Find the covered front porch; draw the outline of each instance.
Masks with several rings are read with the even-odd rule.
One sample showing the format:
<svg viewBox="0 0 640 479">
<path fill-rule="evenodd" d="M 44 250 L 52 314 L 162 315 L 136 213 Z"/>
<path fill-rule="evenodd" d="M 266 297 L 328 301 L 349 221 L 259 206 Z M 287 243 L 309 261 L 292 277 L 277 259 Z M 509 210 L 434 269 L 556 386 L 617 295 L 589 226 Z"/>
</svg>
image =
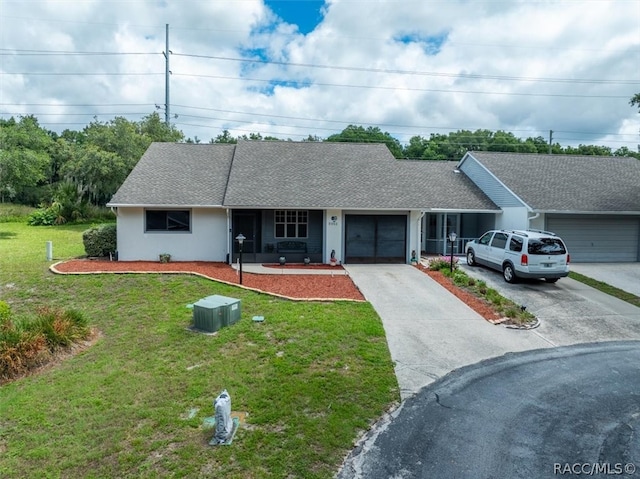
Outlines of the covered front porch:
<svg viewBox="0 0 640 479">
<path fill-rule="evenodd" d="M 236 262 L 239 257 L 240 246 L 236 238 L 241 234 L 245 237 L 242 247 L 243 261 L 250 263 L 278 263 L 281 256 L 285 257 L 287 263 L 303 263 L 306 257 L 312 263 L 323 263 L 323 226 L 325 214 L 323 210 L 275 210 L 237 209 L 230 212 L 231 219 L 230 240 L 232 244 L 230 262 Z"/>
<path fill-rule="evenodd" d="M 463 255 L 466 243 L 481 236 L 485 231 L 495 228 L 496 212 L 472 212 L 450 211 L 445 212 L 431 211 L 423 215 L 422 228 L 422 239 L 421 243 L 422 253 L 428 255 L 451 255 L 452 245 L 448 238 L 451 232 L 455 232 L 457 237 L 453 245 L 453 255 Z"/>
</svg>

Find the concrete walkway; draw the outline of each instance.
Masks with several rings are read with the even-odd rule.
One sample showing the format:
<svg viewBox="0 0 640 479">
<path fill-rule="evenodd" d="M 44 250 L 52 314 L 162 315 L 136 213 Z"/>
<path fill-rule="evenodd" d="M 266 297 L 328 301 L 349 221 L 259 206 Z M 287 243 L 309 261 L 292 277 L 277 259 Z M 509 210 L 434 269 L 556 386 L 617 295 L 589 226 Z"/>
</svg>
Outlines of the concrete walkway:
<svg viewBox="0 0 640 479">
<path fill-rule="evenodd" d="M 533 330 L 515 330 L 491 324 L 424 273 L 409 265 L 345 265 L 346 271 L 381 317 L 403 400 L 414 395 L 422 388 L 457 368 L 511 352 L 549 347 L 553 346 Z"/>
<path fill-rule="evenodd" d="M 333 268 L 330 267 L 321 269 L 307 268 L 303 265 L 298 268 L 289 268 L 267 267 L 259 263 L 243 263 L 243 272 L 258 274 L 273 274 L 296 275 L 304 274 L 315 275 L 348 275 L 347 271 L 343 268 L 337 266 Z M 238 263 L 234 263 L 230 266 L 237 270 L 239 266 Z"/>
</svg>

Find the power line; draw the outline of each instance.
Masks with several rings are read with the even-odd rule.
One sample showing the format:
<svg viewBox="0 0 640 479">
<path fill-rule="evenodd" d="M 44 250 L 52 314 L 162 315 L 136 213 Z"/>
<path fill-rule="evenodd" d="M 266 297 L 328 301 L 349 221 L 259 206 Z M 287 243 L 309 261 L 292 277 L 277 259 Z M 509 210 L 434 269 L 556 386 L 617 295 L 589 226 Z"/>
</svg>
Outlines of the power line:
<svg viewBox="0 0 640 479">
<path fill-rule="evenodd" d="M 339 84 L 316 82 L 309 83 L 302 81 L 273 80 L 242 77 L 233 77 L 210 75 L 173 73 L 173 76 L 200 77 L 233 80 L 261 82 L 273 84 L 273 87 L 281 86 L 278 83 L 300 83 L 307 87 L 321 86 L 347 88 L 370 89 L 397 91 L 411 91 L 424 92 L 473 94 L 477 95 L 481 94 L 492 95 L 535 97 L 581 98 L 598 98 L 621 99 L 628 99 L 628 95 L 593 95 L 565 94 L 539 93 L 506 92 L 490 91 L 456 90 L 446 89 L 439 89 L 417 88 L 393 86 Z"/>
<path fill-rule="evenodd" d="M 239 58 L 215 56 L 177 53 L 173 52 L 175 56 L 209 59 L 228 61 L 250 63 L 270 64 L 284 66 L 291 66 L 307 68 L 353 71 L 373 73 L 399 74 L 406 75 L 428 76 L 464 79 L 486 79 L 510 81 L 544 82 L 563 83 L 614 84 L 624 84 L 635 85 L 640 84 L 640 80 L 630 80 L 584 79 L 554 78 L 508 76 L 459 73 L 450 73 L 404 70 L 398 70 L 332 65 L 313 64 L 277 61 L 273 60 Z"/>
<path fill-rule="evenodd" d="M 271 118 L 284 120 L 305 121 L 317 123 L 332 123 L 342 125 L 342 128 L 332 128 L 309 125 L 304 126 L 281 124 L 273 122 L 258 122 L 250 120 L 231 119 L 227 117 L 203 116 L 189 114 L 178 111 L 178 117 L 206 120 L 219 121 L 228 124 L 247 124 L 298 129 L 309 129 L 315 131 L 325 131 L 331 133 L 340 133 L 347 125 L 361 125 L 361 121 L 353 120 L 332 120 L 294 116 L 278 115 L 182 105 L 173 105 L 178 108 L 242 115 L 253 117 Z M 425 131 L 441 130 L 446 131 L 468 131 L 472 133 L 478 130 L 487 130 L 487 128 L 400 124 L 388 123 L 364 123 L 368 127 L 373 127 L 411 130 L 416 133 L 395 132 L 396 135 L 409 136 L 423 136 Z M 610 132 L 580 131 L 570 130 L 554 130 L 555 133 L 574 135 L 618 137 L 622 139 L 609 139 L 613 143 L 636 143 L 631 139 L 624 141 L 624 137 L 635 138 L 636 134 L 626 134 Z M 40 103 L 30 104 L 0 103 L 0 106 L 46 106 L 59 108 L 64 107 L 95 107 L 116 106 L 120 107 L 139 106 L 156 107 L 152 104 L 50 104 Z M 145 115 L 145 112 L 97 112 L 83 113 L 65 112 L 57 113 L 33 112 L 28 115 L 55 116 L 85 116 L 94 117 L 98 116 Z M 538 136 L 534 130 L 524 129 L 504 130 L 499 128 L 497 131 L 514 134 L 519 133 L 526 133 L 531 139 L 542 135 L 546 132 L 540 131 Z M 177 122 L 173 124 L 214 129 L 214 126 L 181 122 Z M 82 125 L 87 124 L 80 122 L 48 122 L 46 120 L 42 123 L 61 125 L 67 125 L 71 124 Z M 556 138 L 561 140 L 570 141 L 581 140 L 582 138 L 569 136 Z M 20 112 L 10 112 L 6 111 L 1 114 L 18 116 L 27 114 Z M 219 129 L 232 129 L 240 131 L 252 131 L 228 126 L 220 126 Z M 308 136 L 308 131 L 303 134 L 285 133 L 289 135 L 304 137 Z M 274 136 L 281 133 L 269 133 Z M 422 137 L 428 141 L 430 137 Z"/>
<path fill-rule="evenodd" d="M 36 76 L 160 76 L 160 75 L 164 76 L 164 73 L 142 72 L 120 72 L 118 73 L 104 72 L 33 72 L 0 72 L 0 75 L 13 75 Z"/>
<path fill-rule="evenodd" d="M 259 117 L 274 118 L 299 121 L 306 121 L 320 123 L 336 123 L 345 125 L 358 124 L 358 120 L 334 120 L 294 116 L 278 115 L 230 110 L 174 104 L 173 107 L 205 111 L 210 111 Z M 486 129 L 487 128 L 457 128 L 437 126 L 412 125 L 406 124 L 377 123 L 366 123 L 367 126 L 390 128 L 400 128 L 450 131 L 451 130 L 466 130 L 470 131 Z M 557 133 L 564 133 L 590 135 L 629 136 L 633 137 L 637 134 L 626 134 L 616 133 L 555 130 L 553 131 Z M 179 113 L 179 117 L 184 117 L 220 120 L 220 118 L 199 116 L 191 115 L 183 113 Z M 522 129 L 515 129 L 508 132 L 515 132 L 530 133 L 532 130 Z M 231 122 L 244 123 L 242 120 L 235 120 L 223 119 Z M 298 127 L 294 126 L 296 128 L 306 128 L 302 126 Z"/>
<path fill-rule="evenodd" d="M 0 48 L 0 56 L 116 56 L 139 55 L 161 55 L 161 53 L 155 52 L 93 52 L 63 51 L 41 50 L 32 50 L 10 49 Z"/>
<path fill-rule="evenodd" d="M 528 77 L 497 75 L 489 75 L 466 73 L 435 72 L 412 70 L 400 70 L 334 65 L 330 65 L 306 63 L 286 62 L 253 58 L 240 58 L 170 52 L 176 56 L 249 63 L 269 64 L 292 67 L 296 67 L 376 73 L 438 77 L 461 79 L 473 79 L 553 83 L 590 84 L 640 85 L 640 80 L 614 79 L 549 78 L 545 77 Z M 0 48 L 0 56 L 12 55 L 17 56 L 37 55 L 54 56 L 60 55 L 65 56 L 115 56 L 138 55 L 164 55 L 160 52 L 104 52 L 89 51 L 85 52 L 71 51 L 41 50 L 25 50 Z M 182 76 L 209 77 L 205 75 L 183 74 Z M 258 81 L 270 81 L 268 80 L 254 80 Z"/>
</svg>

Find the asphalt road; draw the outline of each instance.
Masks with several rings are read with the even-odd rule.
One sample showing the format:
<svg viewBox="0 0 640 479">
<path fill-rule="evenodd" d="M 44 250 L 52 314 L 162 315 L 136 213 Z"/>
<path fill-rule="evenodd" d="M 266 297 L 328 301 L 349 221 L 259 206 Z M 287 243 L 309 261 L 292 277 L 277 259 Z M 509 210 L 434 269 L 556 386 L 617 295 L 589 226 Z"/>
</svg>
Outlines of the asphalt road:
<svg viewBox="0 0 640 479">
<path fill-rule="evenodd" d="M 592 476 L 597 477 L 640 477 L 640 438 L 637 432 L 640 427 L 640 341 L 587 344 L 509 354 L 459 369 L 431 384 L 404 402 L 400 408 L 373 428 L 347 459 L 337 478 L 381 478 L 439 478 L 539 478 Z"/>
</svg>

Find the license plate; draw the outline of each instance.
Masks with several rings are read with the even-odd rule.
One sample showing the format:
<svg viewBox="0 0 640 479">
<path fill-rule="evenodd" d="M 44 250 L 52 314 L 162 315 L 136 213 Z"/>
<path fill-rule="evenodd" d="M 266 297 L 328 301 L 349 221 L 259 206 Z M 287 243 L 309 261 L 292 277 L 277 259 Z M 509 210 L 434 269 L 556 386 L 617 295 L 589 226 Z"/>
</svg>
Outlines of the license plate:
<svg viewBox="0 0 640 479">
<path fill-rule="evenodd" d="M 542 263 L 542 266 L 546 268 L 551 268 L 553 265 L 553 263 Z"/>
</svg>

